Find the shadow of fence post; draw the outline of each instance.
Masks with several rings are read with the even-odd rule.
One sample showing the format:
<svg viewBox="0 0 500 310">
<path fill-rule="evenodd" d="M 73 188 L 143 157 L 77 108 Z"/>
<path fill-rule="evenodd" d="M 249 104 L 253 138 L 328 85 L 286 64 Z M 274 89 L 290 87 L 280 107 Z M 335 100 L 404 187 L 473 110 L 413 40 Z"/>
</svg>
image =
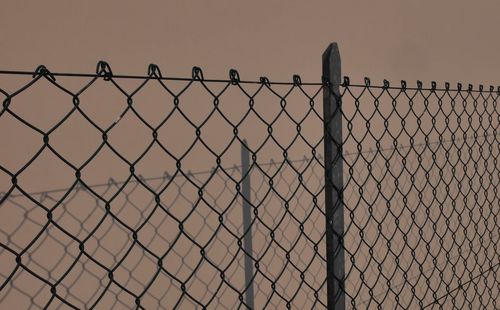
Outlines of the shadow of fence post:
<svg viewBox="0 0 500 310">
<path fill-rule="evenodd" d="M 245 270 L 245 302 L 248 308 L 254 309 L 253 271 L 253 262 L 252 257 L 253 253 L 252 240 L 252 234 L 251 221 L 252 223 L 251 212 L 252 206 L 250 202 L 251 196 L 250 160 L 250 153 L 245 139 L 241 146 L 241 163 L 242 167 L 241 171 L 242 179 L 242 205 L 243 223 L 244 245 L 243 243 L 245 254 L 244 264 Z"/>
</svg>

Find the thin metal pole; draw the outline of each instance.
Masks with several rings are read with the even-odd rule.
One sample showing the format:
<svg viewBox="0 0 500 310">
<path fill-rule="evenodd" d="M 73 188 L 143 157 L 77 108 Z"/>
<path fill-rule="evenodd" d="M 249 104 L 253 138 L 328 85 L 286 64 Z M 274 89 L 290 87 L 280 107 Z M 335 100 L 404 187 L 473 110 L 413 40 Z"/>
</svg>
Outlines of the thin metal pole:
<svg viewBox="0 0 500 310">
<path fill-rule="evenodd" d="M 341 97 L 340 97 L 341 69 L 340 55 L 337 43 L 331 43 L 322 55 L 323 79 L 325 83 L 323 90 L 324 130 L 325 174 L 325 194 L 327 269 L 327 301 L 328 309 L 345 310 L 345 269 L 344 246 L 344 216 L 343 193 L 342 126 Z"/>
<path fill-rule="evenodd" d="M 253 279 L 253 261 L 251 256 L 253 252 L 252 247 L 252 231 L 251 227 L 252 217 L 251 206 L 250 202 L 251 196 L 250 163 L 250 153 L 248 149 L 246 140 L 243 140 L 243 143 L 241 147 L 242 180 L 242 204 L 244 240 L 244 249 L 246 253 L 244 260 L 245 270 L 245 288 L 246 286 L 245 298 L 246 304 L 249 308 L 254 309 L 254 294 L 252 277 Z"/>
</svg>

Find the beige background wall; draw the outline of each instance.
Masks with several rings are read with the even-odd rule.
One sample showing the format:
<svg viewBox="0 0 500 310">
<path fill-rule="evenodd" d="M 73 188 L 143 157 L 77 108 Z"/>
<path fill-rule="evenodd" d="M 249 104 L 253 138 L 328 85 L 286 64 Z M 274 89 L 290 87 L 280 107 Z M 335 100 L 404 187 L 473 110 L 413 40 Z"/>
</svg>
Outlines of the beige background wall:
<svg viewBox="0 0 500 310">
<path fill-rule="evenodd" d="M 496 1 L 439 0 L 407 1 L 396 0 L 368 1 L 275 1 L 258 0 L 254 1 L 132 1 L 128 0 L 94 1 L 31 1 L 3 0 L 0 12 L 0 68 L 29 70 L 41 63 L 56 71 L 93 71 L 96 61 L 106 59 L 117 73 L 143 73 L 149 63 L 157 63 L 168 75 L 189 75 L 193 64 L 203 67 L 208 77 L 225 77 L 229 68 L 236 67 L 244 78 L 255 78 L 267 74 L 273 79 L 290 80 L 293 73 L 299 73 L 307 80 L 319 80 L 320 55 L 330 41 L 339 41 L 341 49 L 344 72 L 359 81 L 365 75 L 377 80 L 387 78 L 397 83 L 400 79 L 417 80 L 466 81 L 498 84 L 500 42 L 496 39 L 498 32 L 500 3 Z"/>
</svg>

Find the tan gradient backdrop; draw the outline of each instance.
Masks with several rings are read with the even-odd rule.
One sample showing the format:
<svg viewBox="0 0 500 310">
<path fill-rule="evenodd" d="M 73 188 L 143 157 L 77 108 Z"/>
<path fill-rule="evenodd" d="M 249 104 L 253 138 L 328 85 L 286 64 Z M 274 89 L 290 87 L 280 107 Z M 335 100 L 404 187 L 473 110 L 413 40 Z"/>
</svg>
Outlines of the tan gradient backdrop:
<svg viewBox="0 0 500 310">
<path fill-rule="evenodd" d="M 264 74 L 272 80 L 290 81 L 292 74 L 299 73 L 304 81 L 320 81 L 321 54 L 329 42 L 336 41 L 340 44 L 343 72 L 357 82 L 367 75 L 380 84 L 384 77 L 396 83 L 402 78 L 414 85 L 417 78 L 429 86 L 430 80 L 499 85 L 500 41 L 496 40 L 500 5 L 497 1 L 337 1 L 254 1 L 248 4 L 241 1 L 116 1 L 71 3 L 67 1 L 3 1 L 0 13 L 0 69 L 32 70 L 39 64 L 45 64 L 50 70 L 64 72 L 94 72 L 97 60 L 107 60 L 115 73 L 144 74 L 149 63 L 157 63 L 165 76 L 190 76 L 192 65 L 203 67 L 205 78 L 227 78 L 229 68 L 237 68 L 242 79 L 255 79 Z M 43 81 L 15 100 L 14 110 L 44 128 L 48 128 L 67 111 L 71 98 L 54 89 L 46 81 Z M 0 121 L 1 161 L 6 167 L 19 167 L 40 145 L 40 137 L 8 118 Z M 80 116 L 76 116 L 60 131 L 51 136 L 51 143 L 76 163 L 81 163 L 101 140 Z M 68 238 L 54 230 L 40 250 L 33 250 L 30 266 L 42 273 L 47 269 L 53 272 L 46 277 L 56 279 L 78 251 Z M 27 192 L 67 186 L 74 179 L 72 171 L 45 153 L 21 181 Z M 100 81 L 80 99 L 92 116 L 103 124 L 109 124 L 125 106 L 125 98 L 104 82 Z M 45 220 L 44 214 L 22 199 L 6 204 L 18 213 L 2 208 L 1 225 L 8 233 L 13 234 L 17 223 L 24 223 L 27 216 L 20 211 L 27 207 L 32 221 L 24 226 L 13 242 L 21 249 Z M 89 197 L 85 195 L 73 199 L 74 210 L 57 214 L 59 221 L 79 237 L 86 235 L 102 215 L 102 204 L 88 212 Z M 129 114 L 110 138 L 120 151 L 132 158 L 142 151 L 150 134 Z M 124 249 L 119 246 L 129 236 L 110 220 L 110 232 L 99 231 L 87 248 L 108 265 L 112 265 Z M 90 166 L 83 178 L 91 184 L 105 182 L 111 177 L 121 181 L 128 176 L 128 168 L 107 151 Z M 127 261 L 116 275 L 134 291 L 139 291 L 155 268 L 154 263 L 142 252 L 131 256 L 145 263 L 136 268 L 136 261 Z M 72 292 L 64 292 L 75 304 L 82 305 L 94 298 L 92 285 L 102 287 L 96 277 L 106 277 L 100 269 L 88 262 L 81 262 L 75 273 L 85 270 L 87 291 L 75 284 Z M 141 224 L 144 215 L 151 207 L 149 194 L 139 190 L 134 195 L 135 205 L 117 199 L 117 213 L 132 226 Z M 162 106 L 147 104 L 160 98 L 172 101 L 155 83 L 147 92 L 139 94 L 133 102 L 153 122 L 158 122 Z M 182 101 L 193 119 L 201 119 L 211 108 L 211 98 L 199 87 L 194 87 Z M 173 161 L 156 149 L 137 169 L 145 176 L 156 176 L 175 169 Z M 199 258 L 186 240 L 171 261 L 180 278 L 188 276 L 193 265 Z M 173 119 L 164 131 L 162 138 L 179 142 L 172 146 L 178 152 L 185 147 L 184 131 L 192 140 L 193 130 L 179 119 Z M 168 309 L 179 294 L 178 288 L 165 293 L 165 287 L 175 287 L 169 279 L 161 279 L 144 301 L 147 308 L 155 308 L 155 301 L 163 295 Z M 172 240 L 154 240 L 156 228 L 168 236 L 176 233 L 175 224 L 157 216 L 142 238 L 151 238 L 160 253 Z M 228 115 L 238 118 L 246 106 L 245 97 L 233 89 L 221 103 Z M 232 135 L 222 123 L 213 122 L 205 132 L 211 147 L 220 148 Z M 17 281 L 38 299 L 34 303 L 44 305 L 49 295 L 47 288 L 23 273 Z M 190 288 L 201 299 L 208 298 L 206 291 L 215 272 L 207 268 Z M 267 128 L 255 127 L 250 120 L 242 126 L 241 137 L 248 137 L 250 145 L 260 143 Z M 210 155 L 198 148 L 186 162 L 193 171 L 209 169 L 214 161 L 199 161 Z M 275 96 L 265 92 L 257 103 L 257 110 L 269 116 L 279 110 Z M 204 218 L 209 220 L 207 231 L 212 231 L 218 220 L 204 207 L 192 220 L 192 235 L 200 233 L 196 228 Z M 11 92 L 28 79 L 1 76 L 0 87 Z M 304 114 L 304 98 L 298 94 L 290 99 L 290 112 L 297 117 Z M 176 204 L 180 213 L 196 199 L 196 189 L 184 188 L 187 199 Z M 307 134 L 312 140 L 322 133 L 317 119 L 307 119 Z M 239 148 L 236 144 L 224 159 L 224 166 L 239 162 Z M 280 141 L 288 141 L 287 129 L 290 123 L 278 123 L 275 131 Z M 29 301 L 20 293 L 13 293 L 3 302 L 7 305 Z M 294 159 L 311 153 L 303 143 L 299 143 L 291 155 Z M 281 156 L 277 147 L 262 151 L 264 161 Z M 81 80 L 59 78 L 60 82 L 74 90 L 83 84 Z M 115 297 L 124 307 L 135 301 L 117 290 Z M 3 267 L 2 274 L 13 268 L 12 256 L 5 254 Z M 281 242 L 290 242 L 284 236 L 297 233 L 297 227 L 284 227 Z M 48 251 L 62 260 L 60 270 L 47 258 Z M 282 253 L 278 253 L 278 259 L 269 258 L 269 268 L 282 265 Z M 62 193 L 40 198 L 50 206 Z M 11 183 L 3 173 L 0 180 L 2 193 Z M 307 294 L 298 298 L 298 304 L 306 307 L 311 304 Z M 265 237 L 256 236 L 256 251 L 266 243 Z M 173 202 L 178 187 L 161 198 Z M 242 279 L 242 266 L 236 266 L 232 271 L 237 279 Z M 74 218 L 86 217 L 82 227 L 74 226 Z M 212 250 L 217 256 L 225 247 L 218 243 Z M 271 222 L 279 210 L 271 210 L 266 219 Z M 312 269 L 321 275 L 321 263 L 316 261 Z M 65 285 L 70 288 L 77 275 L 70 275 Z M 221 196 L 225 203 L 235 192 L 230 191 Z M 275 206 L 281 202 L 275 197 L 265 204 Z M 256 302 L 263 302 L 268 291 L 263 290 Z M 229 293 L 221 299 L 234 302 L 235 296 Z M 319 237 L 322 233 L 309 227 L 311 236 Z M 128 90 L 138 81 L 123 81 Z M 230 220 L 238 221 L 242 215 L 235 211 Z M 221 243 L 232 241 L 230 236 L 221 236 Z M 101 193 L 108 198 L 116 187 Z M 321 216 L 315 213 L 313 218 L 323 225 Z M 217 193 L 221 180 L 212 184 Z M 284 307 L 283 301 L 274 301 L 277 307 Z M 49 240 L 55 240 L 66 246 L 51 244 Z M 188 262 L 183 267 L 181 260 L 183 254 Z M 104 307 L 115 302 L 111 299 L 104 302 Z M 280 190 L 287 191 L 285 183 L 279 185 Z M 310 185 L 317 190 L 317 180 Z M 296 279 L 288 289 L 294 290 Z M 284 295 L 290 294 L 285 286 Z M 202 98 L 204 105 L 197 105 Z"/>
<path fill-rule="evenodd" d="M 188 75 L 193 64 L 203 67 L 207 76 L 225 77 L 229 68 L 236 67 L 244 78 L 254 78 L 267 74 L 272 79 L 291 79 L 292 74 L 299 73 L 307 80 L 319 80 L 320 55 L 330 41 L 340 42 L 344 72 L 359 81 L 365 75 L 377 79 L 388 78 L 396 82 L 400 79 L 450 81 L 469 81 L 475 83 L 500 83 L 498 75 L 500 68 L 500 43 L 497 39 L 498 33 L 500 2 L 493 0 L 469 1 L 465 0 L 417 1 L 384 0 L 378 1 L 278 1 L 274 0 L 238 1 L 135 1 L 125 0 L 95 1 L 29 1 L 3 0 L 0 12 L 0 69 L 32 69 L 39 64 L 44 64 L 54 71 L 93 71 L 95 63 L 101 59 L 107 60 L 116 72 L 144 73 L 149 63 L 157 63 L 167 75 Z"/>
</svg>

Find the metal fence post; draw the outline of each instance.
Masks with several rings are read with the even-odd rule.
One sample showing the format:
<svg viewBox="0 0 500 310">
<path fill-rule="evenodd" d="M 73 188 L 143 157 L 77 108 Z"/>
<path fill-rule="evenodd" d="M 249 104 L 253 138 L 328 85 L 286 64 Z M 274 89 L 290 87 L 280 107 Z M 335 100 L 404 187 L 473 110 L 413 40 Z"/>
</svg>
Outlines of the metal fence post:
<svg viewBox="0 0 500 310">
<path fill-rule="evenodd" d="M 253 279 L 253 261 L 250 255 L 253 253 L 252 247 L 251 210 L 251 206 L 250 202 L 251 196 L 250 163 L 250 153 L 248 149 L 246 140 L 243 140 L 243 143 L 241 147 L 242 181 L 242 196 L 243 194 L 242 203 L 243 224 L 244 238 L 244 249 L 246 253 L 244 261 L 245 273 L 245 286 L 247 289 L 245 293 L 245 298 L 246 304 L 249 308 L 254 309 L 254 294 L 252 277 Z"/>
<path fill-rule="evenodd" d="M 325 175 L 325 194 L 327 269 L 327 301 L 328 309 L 345 310 L 345 264 L 343 239 L 344 235 L 344 210 L 342 194 L 343 188 L 342 130 L 342 120 L 340 91 L 341 73 L 340 55 L 337 43 L 331 43 L 322 55 L 322 70 L 323 80 L 325 85 L 323 89 L 324 133 Z"/>
</svg>

